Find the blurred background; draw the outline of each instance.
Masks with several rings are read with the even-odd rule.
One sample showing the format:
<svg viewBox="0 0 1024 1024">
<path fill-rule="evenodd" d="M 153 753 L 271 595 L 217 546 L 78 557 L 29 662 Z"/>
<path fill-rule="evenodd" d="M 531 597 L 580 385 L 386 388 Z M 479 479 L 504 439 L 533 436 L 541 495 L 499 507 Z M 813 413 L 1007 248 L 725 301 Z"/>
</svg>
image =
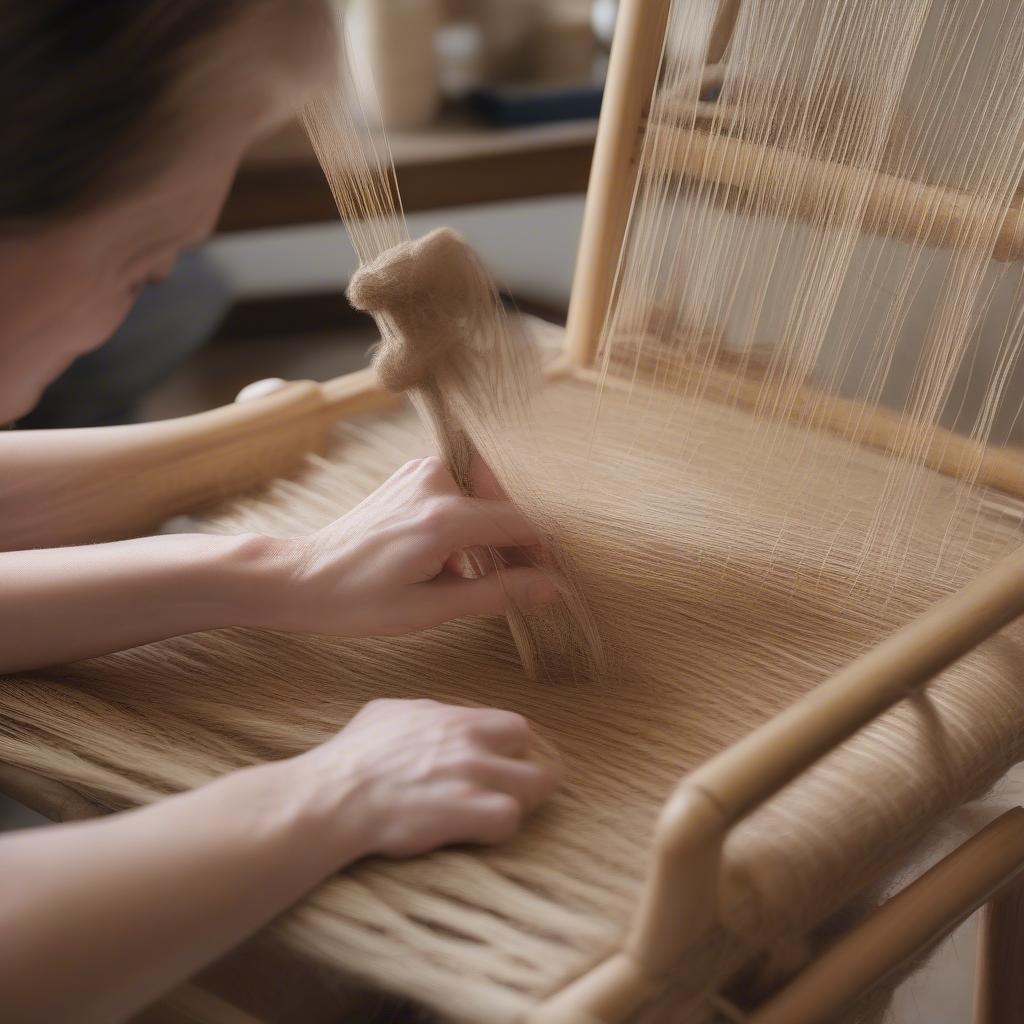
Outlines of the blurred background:
<svg viewBox="0 0 1024 1024">
<path fill-rule="evenodd" d="M 349 0 L 346 28 L 357 86 L 379 110 L 396 166 L 400 192 L 413 237 L 444 224 L 459 230 L 482 255 L 501 286 L 520 307 L 557 320 L 565 315 L 616 6 L 613 0 Z M 325 379 L 364 365 L 374 331 L 348 307 L 343 291 L 357 264 L 324 177 L 301 128 L 296 124 L 258 145 L 243 164 L 213 240 L 200 252 L 185 256 L 171 280 L 145 293 L 129 320 L 105 348 L 82 359 L 49 390 L 39 408 L 19 425 L 24 428 L 97 425 L 186 414 L 230 401 L 247 382 L 266 376 Z"/>
</svg>

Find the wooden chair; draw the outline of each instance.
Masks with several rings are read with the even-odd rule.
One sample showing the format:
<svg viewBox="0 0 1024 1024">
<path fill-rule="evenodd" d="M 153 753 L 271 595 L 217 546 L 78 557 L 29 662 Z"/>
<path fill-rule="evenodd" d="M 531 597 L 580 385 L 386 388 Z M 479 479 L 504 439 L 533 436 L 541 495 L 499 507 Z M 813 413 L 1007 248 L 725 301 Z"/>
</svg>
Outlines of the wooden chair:
<svg viewBox="0 0 1024 1024">
<path fill-rule="evenodd" d="M 682 779 L 663 809 L 656 829 L 643 897 L 620 949 L 530 1012 L 535 1024 L 612 1024 L 630 1019 L 669 984 L 674 965 L 719 924 L 718 895 L 724 842 L 737 825 L 810 767 L 888 709 L 916 692 L 971 648 L 1024 613 L 1024 552 L 1018 552 L 884 642 L 745 738 Z M 396 402 L 367 371 L 321 385 L 295 382 L 266 398 L 175 421 L 68 434 L 58 462 L 40 459 L 31 436 L 0 436 L 0 456 L 26 467 L 18 474 L 39 515 L 6 525 L 10 545 L 27 547 L 38 541 L 72 543 L 127 536 L 151 530 L 167 517 L 196 509 L 290 470 L 306 453 L 322 447 L 332 424 L 357 414 L 389 415 Z M 975 1024 L 1005 1024 L 1024 1019 L 1024 971 L 1014 968 L 1024 955 L 1024 809 L 1007 813 L 835 942 L 744 1019 L 761 1024 L 826 1022 L 869 988 L 898 972 L 976 909 L 986 906 Z M 563 339 L 555 328 L 538 328 L 564 344 L 564 356 L 550 369 L 550 377 L 593 382 L 591 366 L 602 330 L 628 217 L 637 157 L 656 77 L 669 8 L 669 0 L 627 0 L 622 4 L 595 156 L 569 320 Z M 80 815 L 87 807 L 79 793 L 16 770 L 4 770 L 0 783 L 7 792 L 59 819 Z M 762 178 L 744 177 L 745 153 L 730 140 L 702 138 L 696 128 L 677 152 L 696 155 L 676 169 L 685 174 L 735 167 L 733 185 L 756 190 Z M 1024 459 L 1012 451 L 981 451 L 982 481 L 1024 497 Z M 723 0 L 708 55 L 711 67 L 721 61 L 739 4 Z M 1016 210 L 1005 212 L 998 258 L 1024 256 L 1024 230 Z M 918 186 L 890 181 L 877 195 L 877 206 L 895 205 Z M 867 443 L 884 448 L 892 441 L 884 412 L 875 412 Z M 954 473 L 959 463 L 937 451 L 929 464 L 939 472 Z M 839 431 L 842 409 L 816 426 Z M 944 450 L 972 443 L 949 434 Z M 939 224 L 931 241 L 940 246 L 947 237 Z"/>
</svg>

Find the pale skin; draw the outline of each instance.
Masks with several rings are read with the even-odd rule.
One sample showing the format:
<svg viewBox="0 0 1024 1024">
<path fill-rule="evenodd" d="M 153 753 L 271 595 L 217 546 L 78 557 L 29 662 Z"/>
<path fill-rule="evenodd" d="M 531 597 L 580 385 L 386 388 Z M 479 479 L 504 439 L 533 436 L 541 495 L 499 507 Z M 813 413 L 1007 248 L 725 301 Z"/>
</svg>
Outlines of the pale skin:
<svg viewBox="0 0 1024 1024">
<path fill-rule="evenodd" d="M 556 786 L 555 772 L 531 758 L 531 728 L 520 715 L 496 709 L 458 708 L 427 701 L 374 701 L 326 744 L 297 757 L 240 771 L 202 788 L 130 813 L 0 837 L 0 981 L 4 1020 L 106 1022 L 125 1019 L 246 937 L 331 874 L 366 856 L 411 857 L 450 843 L 496 843 L 508 838 Z M 405 466 L 359 506 L 314 535 L 286 539 L 176 535 L 85 547 L 0 552 L 0 672 L 9 673 L 98 655 L 177 635 L 232 625 L 351 636 L 388 635 L 419 630 L 459 616 L 501 613 L 508 602 L 531 607 L 555 600 L 555 584 L 539 569 L 522 566 L 472 581 L 457 572 L 463 551 L 483 544 L 524 549 L 538 541 L 529 525 L 506 501 L 465 498 L 436 458 Z M 172 163 L 134 191 L 67 220 L 0 226 L 0 423 L 30 410 L 44 386 L 77 355 L 100 345 L 123 318 L 142 283 L 169 274 L 178 252 L 208 235 L 244 149 L 289 116 L 303 95 L 328 75 L 334 49 L 318 2 L 251 19 L 220 44 L 218 101 L 192 113 L 191 132 Z M 0 508 L 17 515 L 18 459 L 0 467 L 8 494 Z M 9 434 L 0 460 L 19 435 Z"/>
</svg>

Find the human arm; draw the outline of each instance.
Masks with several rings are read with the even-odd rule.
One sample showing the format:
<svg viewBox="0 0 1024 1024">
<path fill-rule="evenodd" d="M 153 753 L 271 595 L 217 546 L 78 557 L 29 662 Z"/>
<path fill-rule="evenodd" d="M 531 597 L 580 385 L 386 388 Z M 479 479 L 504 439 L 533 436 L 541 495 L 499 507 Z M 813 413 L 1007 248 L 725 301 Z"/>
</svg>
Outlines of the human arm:
<svg viewBox="0 0 1024 1024">
<path fill-rule="evenodd" d="M 361 373 L 332 383 L 292 382 L 257 401 L 241 402 L 189 416 L 155 422 L 80 429 L 0 431 L 0 550 L 49 547 L 118 539 L 150 532 L 169 517 L 209 504 L 291 470 L 307 452 L 319 449 L 334 418 L 359 411 L 373 397 Z"/>
<path fill-rule="evenodd" d="M 521 716 L 497 710 L 457 708 L 426 701 L 378 701 L 365 707 L 334 739 L 297 758 L 239 771 L 200 789 L 136 811 L 89 822 L 28 831 L 0 839 L 0 979 L 5 1019 L 20 1023 L 73 1021 L 83 1024 L 123 1020 L 248 936 L 332 873 L 365 856 L 407 857 L 454 842 L 494 843 L 510 838 L 526 815 L 552 792 L 557 774 L 528 759 L 531 736 Z"/>
<path fill-rule="evenodd" d="M 502 613 L 510 601 L 523 608 L 554 600 L 556 587 L 541 569 L 518 565 L 479 579 L 463 579 L 455 569 L 462 550 L 483 545 L 520 547 L 537 541 L 531 527 L 507 501 L 465 498 L 438 460 L 431 458 L 407 464 L 355 509 L 319 532 L 301 537 L 174 535 L 82 547 L 0 553 L 0 672 L 13 672 L 90 657 L 186 633 L 232 626 L 249 626 L 338 635 L 388 635 L 423 629 L 463 615 Z"/>
</svg>

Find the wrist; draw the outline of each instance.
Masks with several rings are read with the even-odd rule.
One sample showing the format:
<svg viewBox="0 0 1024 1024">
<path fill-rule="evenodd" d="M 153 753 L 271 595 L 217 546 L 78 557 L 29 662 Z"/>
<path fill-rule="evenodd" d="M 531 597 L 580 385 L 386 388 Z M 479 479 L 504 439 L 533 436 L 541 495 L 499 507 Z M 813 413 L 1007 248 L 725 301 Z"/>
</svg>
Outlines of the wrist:
<svg viewBox="0 0 1024 1024">
<path fill-rule="evenodd" d="M 221 791 L 217 799 L 228 808 L 221 820 L 233 818 L 244 836 L 244 846 L 257 856 L 259 850 L 279 863 L 283 884 L 306 890 L 372 852 L 359 818 L 342 791 L 326 792 L 303 756 L 267 763 L 235 771 L 212 784 Z"/>
<path fill-rule="evenodd" d="M 275 774 L 274 784 L 283 795 L 281 801 L 291 827 L 299 837 L 305 848 L 315 851 L 327 872 L 338 870 L 376 851 L 379 831 L 366 784 L 335 741 L 312 749 L 303 754 L 265 767 Z"/>
<path fill-rule="evenodd" d="M 225 607 L 229 625 L 251 628 L 281 628 L 283 618 L 281 611 L 291 575 L 291 561 L 288 541 L 258 534 L 243 534 L 215 538 L 221 542 L 217 562 L 217 571 L 220 599 Z"/>
</svg>

